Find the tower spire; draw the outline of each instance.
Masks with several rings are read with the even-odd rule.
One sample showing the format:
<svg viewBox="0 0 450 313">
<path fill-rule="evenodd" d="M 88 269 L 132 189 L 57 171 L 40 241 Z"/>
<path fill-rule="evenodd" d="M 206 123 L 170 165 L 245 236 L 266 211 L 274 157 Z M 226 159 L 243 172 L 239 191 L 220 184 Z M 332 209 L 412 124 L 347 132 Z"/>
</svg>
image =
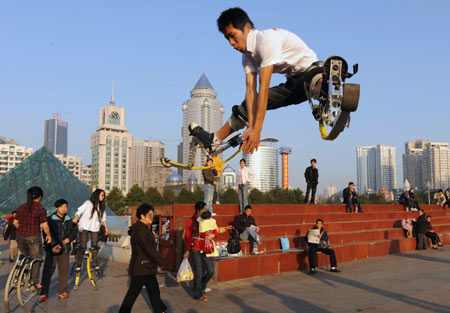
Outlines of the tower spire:
<svg viewBox="0 0 450 313">
<path fill-rule="evenodd" d="M 110 105 L 113 106 L 115 105 L 114 94 L 114 80 L 112 83 L 112 92 L 111 96 Z"/>
</svg>

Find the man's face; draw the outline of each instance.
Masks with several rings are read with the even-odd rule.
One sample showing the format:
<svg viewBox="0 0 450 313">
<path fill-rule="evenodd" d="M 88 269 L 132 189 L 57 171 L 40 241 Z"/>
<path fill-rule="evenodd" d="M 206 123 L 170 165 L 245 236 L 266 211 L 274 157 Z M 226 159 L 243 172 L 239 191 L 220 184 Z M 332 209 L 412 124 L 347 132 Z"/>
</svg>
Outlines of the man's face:
<svg viewBox="0 0 450 313">
<path fill-rule="evenodd" d="M 354 185 L 352 184 L 349 185 L 350 190 L 353 190 L 354 189 Z"/>
<path fill-rule="evenodd" d="M 246 209 L 245 212 L 246 217 L 247 216 L 251 216 L 252 210 L 253 209 Z"/>
<path fill-rule="evenodd" d="M 420 216 L 424 214 L 422 211 L 420 211 L 418 212 L 419 216 Z"/>
<path fill-rule="evenodd" d="M 67 208 L 68 210 L 67 204 L 64 203 L 64 204 L 57 208 L 56 209 L 57 213 L 61 216 L 64 216 L 67 212 Z"/>
<path fill-rule="evenodd" d="M 322 221 L 317 221 L 316 223 L 316 227 L 319 229 L 320 229 L 324 226 L 323 225 Z"/>
<path fill-rule="evenodd" d="M 429 222 L 431 222 L 431 217 L 428 217 L 426 220 Z"/>
<path fill-rule="evenodd" d="M 312 161 L 311 164 L 312 167 L 315 168 L 316 162 Z"/>
<path fill-rule="evenodd" d="M 225 28 L 224 32 L 224 36 L 228 41 L 231 46 L 242 53 L 246 53 L 247 49 L 246 43 L 248 34 L 250 32 L 251 28 L 250 24 L 248 22 L 244 27 L 244 31 L 241 30 L 236 28 L 231 24 L 230 24 Z"/>
<path fill-rule="evenodd" d="M 414 194 L 415 190 L 414 192 L 414 189 L 411 189 L 410 193 L 413 194 Z"/>
<path fill-rule="evenodd" d="M 244 161 L 241 161 L 240 164 L 241 168 L 244 168 L 246 164 Z"/>
</svg>

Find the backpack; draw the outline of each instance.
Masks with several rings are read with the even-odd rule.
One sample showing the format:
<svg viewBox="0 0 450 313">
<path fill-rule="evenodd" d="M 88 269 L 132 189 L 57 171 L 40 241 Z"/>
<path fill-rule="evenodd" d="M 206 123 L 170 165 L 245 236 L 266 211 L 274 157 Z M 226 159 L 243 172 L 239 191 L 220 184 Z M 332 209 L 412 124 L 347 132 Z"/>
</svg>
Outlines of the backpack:
<svg viewBox="0 0 450 313">
<path fill-rule="evenodd" d="M 230 232 L 230 235 L 228 240 L 227 249 L 228 254 L 236 254 L 240 252 L 241 250 L 240 242 L 238 233 L 236 229 L 232 229 Z"/>
</svg>

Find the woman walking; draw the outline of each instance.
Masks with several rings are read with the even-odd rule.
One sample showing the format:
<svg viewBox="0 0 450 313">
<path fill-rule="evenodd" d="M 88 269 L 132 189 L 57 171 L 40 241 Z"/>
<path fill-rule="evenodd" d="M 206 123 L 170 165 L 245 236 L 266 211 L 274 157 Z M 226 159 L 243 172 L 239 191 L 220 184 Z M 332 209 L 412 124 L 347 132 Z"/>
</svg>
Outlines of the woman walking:
<svg viewBox="0 0 450 313">
<path fill-rule="evenodd" d="M 144 285 L 145 285 L 151 304 L 155 313 L 161 313 L 165 312 L 167 308 L 160 298 L 160 294 L 159 285 L 156 278 L 157 266 L 163 265 L 165 261 L 156 250 L 156 243 L 155 238 L 150 229 L 154 215 L 154 208 L 148 204 L 144 203 L 137 208 L 136 215 L 138 221 L 130 228 L 129 233 L 131 237 L 132 256 L 130 261 L 129 272 L 131 279 L 129 289 L 120 308 L 119 313 L 129 313 Z"/>
</svg>

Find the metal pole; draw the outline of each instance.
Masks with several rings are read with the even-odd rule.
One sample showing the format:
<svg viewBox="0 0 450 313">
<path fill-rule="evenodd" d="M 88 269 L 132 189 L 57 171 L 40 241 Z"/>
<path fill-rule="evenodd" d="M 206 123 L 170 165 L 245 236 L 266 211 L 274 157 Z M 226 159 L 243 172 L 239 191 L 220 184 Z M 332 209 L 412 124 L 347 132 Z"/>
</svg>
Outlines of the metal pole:
<svg viewBox="0 0 450 313">
<path fill-rule="evenodd" d="M 428 180 L 427 184 L 428 190 L 428 203 L 430 206 L 431 201 L 430 203 L 430 183 Z"/>
</svg>

